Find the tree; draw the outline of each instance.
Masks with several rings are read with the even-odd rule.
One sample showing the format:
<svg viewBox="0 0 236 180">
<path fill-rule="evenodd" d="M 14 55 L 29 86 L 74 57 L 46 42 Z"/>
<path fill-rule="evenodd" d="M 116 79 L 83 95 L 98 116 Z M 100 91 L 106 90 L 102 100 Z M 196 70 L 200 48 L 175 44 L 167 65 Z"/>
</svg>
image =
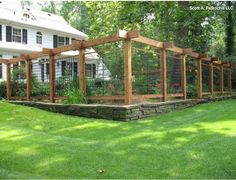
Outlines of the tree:
<svg viewBox="0 0 236 180">
<path fill-rule="evenodd" d="M 32 1 L 26 0 L 21 0 L 21 4 L 22 8 L 23 9 L 28 6 L 31 6 L 33 4 Z"/>
<path fill-rule="evenodd" d="M 227 13 L 226 22 L 226 35 L 225 42 L 226 46 L 225 53 L 228 58 L 232 58 L 231 57 L 234 53 L 234 28 L 235 24 L 234 21 L 236 20 L 234 16 L 234 13 L 232 11 L 228 11 Z M 226 4 L 228 7 L 235 6 L 235 2 L 227 1 Z"/>
</svg>

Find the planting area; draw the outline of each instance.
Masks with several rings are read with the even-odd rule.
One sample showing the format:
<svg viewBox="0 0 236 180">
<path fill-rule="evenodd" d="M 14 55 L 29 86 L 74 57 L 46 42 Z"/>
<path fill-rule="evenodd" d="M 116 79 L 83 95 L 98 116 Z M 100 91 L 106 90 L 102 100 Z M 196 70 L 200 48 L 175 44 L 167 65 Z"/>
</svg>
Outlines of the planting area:
<svg viewBox="0 0 236 180">
<path fill-rule="evenodd" d="M 117 178 L 216 178 L 223 179 L 236 177 L 236 113 L 235 108 L 236 104 L 236 100 L 229 100 L 219 102 L 197 105 L 195 107 L 147 118 L 145 120 L 125 122 L 119 122 L 69 116 L 44 111 L 32 108 L 0 102 L 0 178 Z"/>
</svg>

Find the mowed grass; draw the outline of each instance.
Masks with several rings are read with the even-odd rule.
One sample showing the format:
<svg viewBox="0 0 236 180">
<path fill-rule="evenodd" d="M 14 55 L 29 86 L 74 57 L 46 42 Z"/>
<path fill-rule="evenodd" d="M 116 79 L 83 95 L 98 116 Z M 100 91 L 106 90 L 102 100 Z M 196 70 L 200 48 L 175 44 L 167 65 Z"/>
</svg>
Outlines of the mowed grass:
<svg viewBox="0 0 236 180">
<path fill-rule="evenodd" d="M 236 178 L 236 100 L 225 101 L 199 105 L 195 107 L 169 113 L 139 121 L 125 122 L 119 122 L 104 120 L 100 120 L 62 115 L 31 108 L 9 104 L 4 102 L 0 102 L 0 178 L 117 178 L 220 178 Z"/>
</svg>

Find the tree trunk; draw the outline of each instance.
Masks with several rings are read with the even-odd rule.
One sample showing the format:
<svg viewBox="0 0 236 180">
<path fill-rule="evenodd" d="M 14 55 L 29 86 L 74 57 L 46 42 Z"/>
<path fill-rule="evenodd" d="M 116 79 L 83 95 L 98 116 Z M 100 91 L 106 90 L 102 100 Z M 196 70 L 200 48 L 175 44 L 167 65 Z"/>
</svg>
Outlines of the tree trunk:
<svg viewBox="0 0 236 180">
<path fill-rule="evenodd" d="M 232 13 L 231 9 L 230 11 L 229 9 L 228 14 L 226 20 L 226 48 L 225 52 L 227 57 L 231 57 L 229 56 L 233 55 L 234 47 L 234 31 L 233 33 L 234 23 Z M 230 7 L 234 4 L 230 1 L 227 1 L 226 3 L 228 7 Z"/>
</svg>

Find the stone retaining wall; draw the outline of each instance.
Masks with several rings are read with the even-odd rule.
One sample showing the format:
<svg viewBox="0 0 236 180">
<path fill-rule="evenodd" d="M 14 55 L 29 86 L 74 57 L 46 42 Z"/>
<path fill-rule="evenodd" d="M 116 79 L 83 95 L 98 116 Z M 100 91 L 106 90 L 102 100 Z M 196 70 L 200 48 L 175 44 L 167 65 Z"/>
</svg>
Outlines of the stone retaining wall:
<svg viewBox="0 0 236 180">
<path fill-rule="evenodd" d="M 17 104 L 34 107 L 45 110 L 55 112 L 71 115 L 87 117 L 107 119 L 123 121 L 135 120 L 155 115 L 172 111 L 177 109 L 181 109 L 194 106 L 198 104 L 203 103 L 214 101 L 218 101 L 223 100 L 235 98 L 235 96 L 223 96 L 221 97 L 216 97 L 201 99 L 197 99 L 173 101 L 157 103 L 147 103 L 131 105 L 103 105 L 99 104 L 79 105 L 69 105 L 65 104 L 45 103 L 40 102 L 22 101 L 8 101 L 11 103 Z"/>
</svg>

